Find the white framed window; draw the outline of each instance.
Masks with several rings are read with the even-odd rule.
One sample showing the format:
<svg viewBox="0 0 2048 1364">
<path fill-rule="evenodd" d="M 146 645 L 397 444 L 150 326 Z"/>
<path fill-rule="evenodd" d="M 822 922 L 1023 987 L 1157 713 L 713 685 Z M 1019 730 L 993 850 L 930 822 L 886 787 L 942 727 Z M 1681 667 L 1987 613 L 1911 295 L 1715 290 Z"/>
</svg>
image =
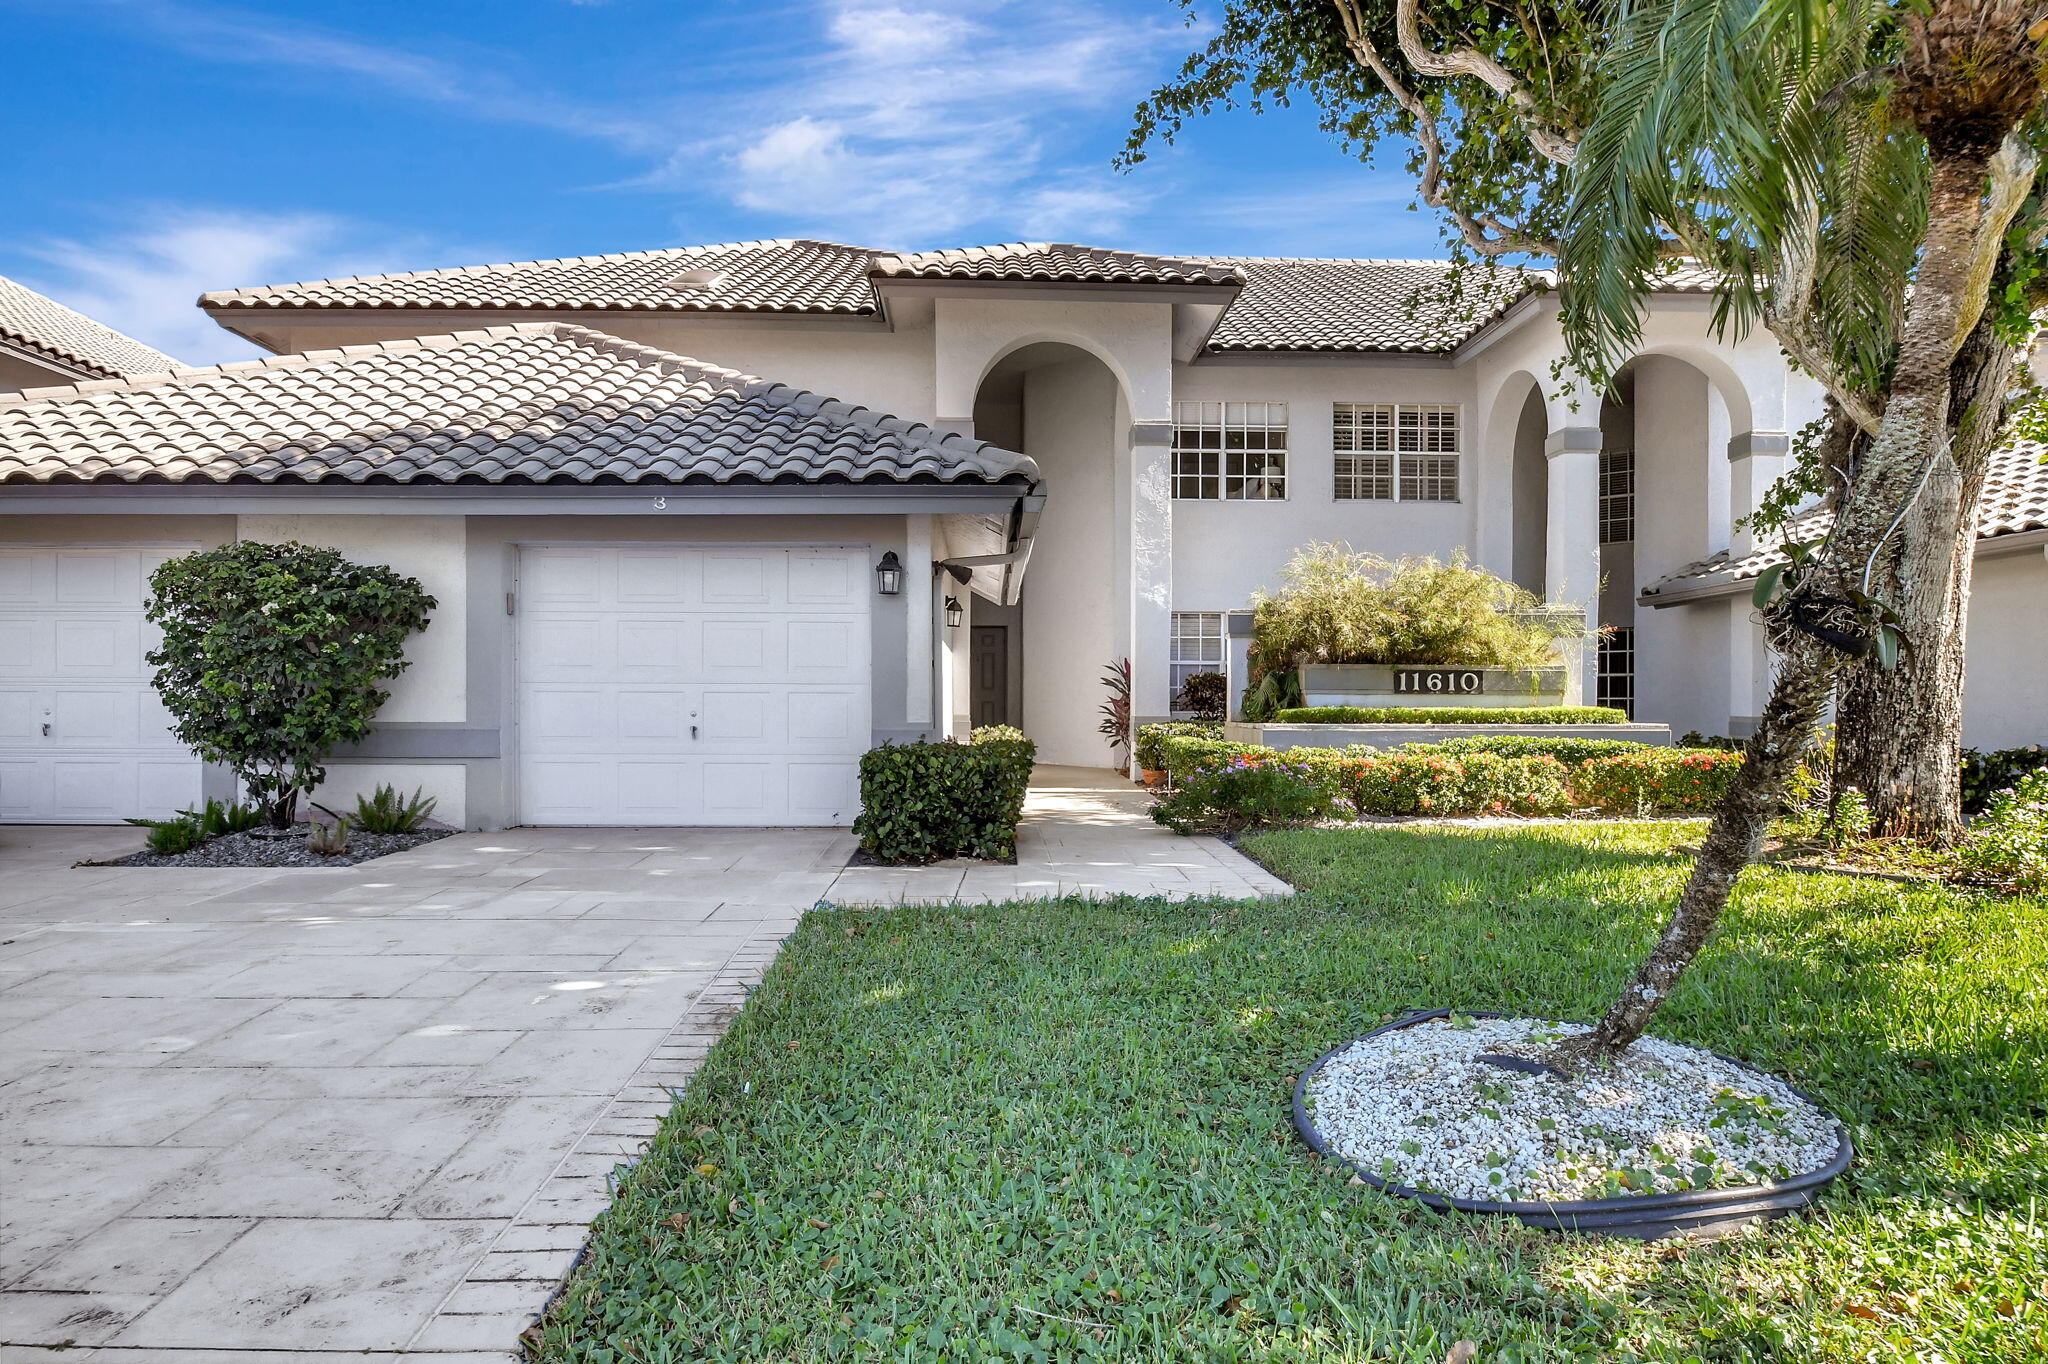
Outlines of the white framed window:
<svg viewBox="0 0 2048 1364">
<path fill-rule="evenodd" d="M 1598 637 L 1596 699 L 1598 705 L 1619 708 L 1633 719 L 1635 694 L 1635 644 L 1633 627 L 1612 627 Z"/>
<path fill-rule="evenodd" d="M 1599 459 L 1599 539 L 1602 544 L 1633 542 L 1634 537 L 1635 495 L 1634 491 L 1635 457 L 1632 449 L 1603 450 Z"/>
<path fill-rule="evenodd" d="M 1226 672 L 1224 612 L 1172 612 L 1169 651 L 1170 683 L 1173 697 L 1177 698 L 1188 677 L 1197 673 Z"/>
<path fill-rule="evenodd" d="M 1287 494 L 1287 403 L 1280 402 L 1177 401 L 1173 451 L 1172 495 L 1177 499 L 1204 500 L 1284 500 Z"/>
<path fill-rule="evenodd" d="M 1456 405 L 1339 403 L 1333 405 L 1334 497 L 1340 500 L 1458 501 L 1461 446 L 1460 408 Z"/>
</svg>

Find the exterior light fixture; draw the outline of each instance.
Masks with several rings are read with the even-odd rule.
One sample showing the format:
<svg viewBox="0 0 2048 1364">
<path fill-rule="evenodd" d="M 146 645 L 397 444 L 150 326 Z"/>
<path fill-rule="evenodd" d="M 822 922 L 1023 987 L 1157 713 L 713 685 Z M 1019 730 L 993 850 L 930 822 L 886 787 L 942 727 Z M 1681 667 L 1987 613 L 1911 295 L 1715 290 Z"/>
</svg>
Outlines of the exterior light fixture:
<svg viewBox="0 0 2048 1364">
<path fill-rule="evenodd" d="M 887 551 L 883 556 L 876 568 L 878 582 L 878 590 L 881 595 L 892 596 L 900 594 L 902 585 L 903 571 L 900 560 L 894 551 Z"/>
<path fill-rule="evenodd" d="M 963 623 L 964 615 L 964 608 L 958 598 L 949 595 L 945 600 L 944 605 L 945 622 L 949 628 L 957 628 Z"/>
</svg>

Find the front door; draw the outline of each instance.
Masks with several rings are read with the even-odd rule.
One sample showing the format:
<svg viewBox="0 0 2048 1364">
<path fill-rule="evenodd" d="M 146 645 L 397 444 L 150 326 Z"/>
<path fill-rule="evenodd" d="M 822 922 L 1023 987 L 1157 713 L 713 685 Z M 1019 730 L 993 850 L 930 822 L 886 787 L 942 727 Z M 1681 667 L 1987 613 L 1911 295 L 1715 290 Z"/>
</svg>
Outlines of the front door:
<svg viewBox="0 0 2048 1364">
<path fill-rule="evenodd" d="M 973 629 L 970 644 L 971 683 L 970 704 L 971 723 L 976 728 L 1009 723 L 1008 666 L 1008 629 L 1004 626 L 978 626 Z"/>
</svg>

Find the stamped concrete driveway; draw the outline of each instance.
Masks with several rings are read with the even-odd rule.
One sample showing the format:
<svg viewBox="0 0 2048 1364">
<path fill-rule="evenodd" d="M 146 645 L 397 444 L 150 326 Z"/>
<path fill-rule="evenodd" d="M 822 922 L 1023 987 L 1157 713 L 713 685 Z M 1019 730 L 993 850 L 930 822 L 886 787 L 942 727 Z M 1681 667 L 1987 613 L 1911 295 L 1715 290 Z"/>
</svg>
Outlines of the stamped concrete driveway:
<svg viewBox="0 0 2048 1364">
<path fill-rule="evenodd" d="M 830 888 L 852 845 L 840 831 L 528 830 L 456 837 L 352 869 L 275 871 L 76 868 L 71 862 L 132 849 L 133 831 L 0 828 L 0 1359 L 78 1358 L 248 1360 L 433 1351 L 505 1360 L 606 1203 L 604 1175 L 635 1152 L 797 916 Z"/>
<path fill-rule="evenodd" d="M 1015 865 L 843 870 L 853 842 L 843 831 L 534 830 L 462 835 L 354 868 L 279 871 L 74 868 L 136 847 L 133 830 L 0 828 L 0 1359 L 259 1364 L 332 1355 L 507 1360 L 606 1204 L 606 1175 L 634 1156 L 798 918 L 815 901 L 970 901 L 1086 894 L 1258 896 L 1288 889 L 1218 840 L 1174 838 L 1145 817 L 1143 797 L 1103 773 L 1048 767 L 1036 774 Z"/>
</svg>

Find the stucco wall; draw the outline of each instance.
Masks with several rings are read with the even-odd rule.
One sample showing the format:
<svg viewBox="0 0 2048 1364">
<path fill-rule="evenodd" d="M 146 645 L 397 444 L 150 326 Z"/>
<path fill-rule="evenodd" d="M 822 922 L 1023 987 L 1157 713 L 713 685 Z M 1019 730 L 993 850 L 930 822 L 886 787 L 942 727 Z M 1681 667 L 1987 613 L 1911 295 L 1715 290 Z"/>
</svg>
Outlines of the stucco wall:
<svg viewBox="0 0 2048 1364">
<path fill-rule="evenodd" d="M 390 698 L 377 715 L 380 723 L 460 723 L 466 714 L 466 634 L 467 598 L 463 517 L 415 517 L 267 515 L 239 517 L 238 539 L 271 543 L 291 541 L 332 548 L 359 563 L 383 565 L 416 578 L 437 601 L 427 628 L 408 639 L 404 652 L 410 667 L 390 684 Z"/>
<path fill-rule="evenodd" d="M 1100 362 L 1078 357 L 1025 372 L 1023 394 L 1025 446 L 1042 467 L 1050 488 L 1028 572 L 1023 602 L 1027 651 L 1024 664 L 1024 730 L 1037 742 L 1043 763 L 1106 766 L 1108 751 L 1095 730 L 1103 667 L 1115 650 L 1112 622 L 1112 444 L 1117 382 Z"/>
<path fill-rule="evenodd" d="M 1390 558 L 1406 555 L 1446 556 L 1471 544 L 1472 502 L 1485 475 L 1471 450 L 1470 375 L 1450 368 L 1395 367 L 1373 362 L 1287 366 L 1260 364 L 1235 365 L 1204 363 L 1176 366 L 1176 398 L 1218 401 L 1285 401 L 1288 405 L 1288 495 L 1283 501 L 1173 501 L 1173 607 L 1184 612 L 1241 609 L 1255 590 L 1277 587 L 1279 571 L 1297 548 L 1313 540 L 1337 541 Z M 1467 447 L 1461 470 L 1460 502 L 1338 500 L 1334 495 L 1333 405 L 1338 402 L 1421 402 L 1463 404 Z"/>
</svg>

